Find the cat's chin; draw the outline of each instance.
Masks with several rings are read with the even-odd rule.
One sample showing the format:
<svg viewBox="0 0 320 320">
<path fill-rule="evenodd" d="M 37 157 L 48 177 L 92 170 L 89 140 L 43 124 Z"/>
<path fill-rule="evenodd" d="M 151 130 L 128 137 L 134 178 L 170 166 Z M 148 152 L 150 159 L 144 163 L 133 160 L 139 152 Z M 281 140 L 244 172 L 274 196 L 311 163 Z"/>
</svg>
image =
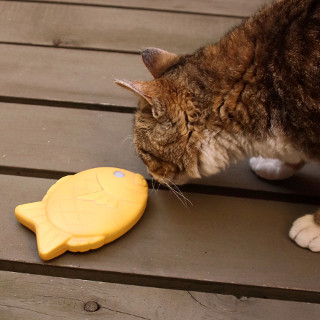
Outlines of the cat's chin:
<svg viewBox="0 0 320 320">
<path fill-rule="evenodd" d="M 152 176 L 153 180 L 154 179 L 159 183 L 163 185 L 183 185 L 189 182 L 192 178 L 193 177 L 190 177 L 186 174 L 168 174 L 165 176 L 160 176 L 151 172 L 148 173 Z M 194 177 L 197 178 L 198 178 L 198 176 Z"/>
<path fill-rule="evenodd" d="M 165 174 L 161 175 L 158 174 L 154 172 L 151 172 L 148 168 L 148 173 L 159 183 L 165 185 L 183 185 L 187 183 L 191 180 L 194 179 L 201 178 L 200 170 L 201 169 L 196 166 L 191 166 L 185 171 L 181 172 L 177 172 L 166 170 L 164 170 Z"/>
<path fill-rule="evenodd" d="M 186 176 L 182 176 L 170 178 L 165 178 L 156 176 L 151 174 L 152 177 L 159 183 L 163 185 L 183 185 L 187 183 L 190 179 L 190 177 Z"/>
<path fill-rule="evenodd" d="M 182 177 L 180 177 L 174 180 L 173 183 L 176 185 L 183 185 L 189 182 L 190 180 L 190 178 L 186 176 Z"/>
</svg>

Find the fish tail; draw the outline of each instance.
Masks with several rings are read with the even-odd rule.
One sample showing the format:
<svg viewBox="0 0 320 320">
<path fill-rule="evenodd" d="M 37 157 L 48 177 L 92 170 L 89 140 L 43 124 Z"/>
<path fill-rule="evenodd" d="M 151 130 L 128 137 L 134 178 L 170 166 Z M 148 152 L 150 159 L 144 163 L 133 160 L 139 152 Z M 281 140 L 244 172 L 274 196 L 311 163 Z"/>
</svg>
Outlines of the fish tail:
<svg viewBox="0 0 320 320">
<path fill-rule="evenodd" d="M 37 239 L 38 251 L 41 259 L 45 260 L 49 260 L 54 258 L 63 253 L 67 250 L 66 244 L 71 236 L 61 231 L 56 228 L 49 222 L 45 213 L 46 206 L 45 202 L 38 202 L 30 203 L 17 206 L 15 210 L 15 215 L 18 221 L 31 230 L 36 233 Z"/>
<path fill-rule="evenodd" d="M 15 208 L 15 215 L 18 221 L 28 228 L 34 232 L 35 232 L 35 226 L 42 223 L 47 220 L 47 219 L 45 215 L 45 205 L 46 204 L 41 201 L 40 202 L 36 202 L 20 205 Z"/>
</svg>

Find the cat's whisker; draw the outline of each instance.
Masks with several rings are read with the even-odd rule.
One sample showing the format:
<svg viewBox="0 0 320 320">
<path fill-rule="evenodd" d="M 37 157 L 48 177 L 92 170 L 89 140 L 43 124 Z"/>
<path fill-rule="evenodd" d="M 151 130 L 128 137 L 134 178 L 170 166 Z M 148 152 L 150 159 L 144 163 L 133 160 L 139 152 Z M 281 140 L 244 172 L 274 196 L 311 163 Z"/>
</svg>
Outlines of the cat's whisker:
<svg viewBox="0 0 320 320">
<path fill-rule="evenodd" d="M 158 186 L 158 190 L 159 190 L 161 183 L 164 182 L 165 183 L 166 178 L 165 177 L 167 173 L 167 169 L 166 169 L 164 174 L 162 178 L 158 179 L 159 185 Z"/>
<path fill-rule="evenodd" d="M 182 197 L 192 206 L 193 206 L 193 204 L 182 192 L 176 184 L 171 181 L 170 182 L 171 184 L 180 195 Z"/>
<path fill-rule="evenodd" d="M 156 191 L 158 191 L 161 185 L 158 181 L 158 186 Z"/>
<path fill-rule="evenodd" d="M 184 198 L 181 197 L 180 194 L 167 183 L 165 181 L 165 185 L 169 188 L 169 190 L 173 192 L 173 193 L 179 200 L 183 205 L 186 209 L 187 208 L 187 204 Z"/>
<path fill-rule="evenodd" d="M 134 144 L 134 137 L 132 135 L 128 135 L 126 138 L 125 137 L 121 143 L 122 144 L 129 140 L 131 140 L 131 144 Z"/>
<path fill-rule="evenodd" d="M 167 183 L 164 179 L 164 183 L 175 195 L 185 207 L 186 208 L 188 207 L 188 203 L 193 206 L 192 202 L 184 195 L 183 194 L 179 188 L 173 183 L 168 179 L 165 180 L 169 181 Z"/>
<path fill-rule="evenodd" d="M 150 193 L 151 194 L 154 192 L 156 192 L 155 186 L 154 181 L 155 183 L 155 180 L 152 176 L 151 183 L 152 189 Z"/>
<path fill-rule="evenodd" d="M 149 196 L 154 192 L 154 188 L 152 187 L 149 191 Z M 152 183 L 152 182 L 151 181 L 151 183 Z"/>
<path fill-rule="evenodd" d="M 183 200 L 185 204 L 186 209 L 188 206 L 188 204 L 192 206 L 193 206 L 193 203 L 179 190 L 181 192 L 179 192 L 175 190 L 176 194 L 178 194 Z"/>
</svg>

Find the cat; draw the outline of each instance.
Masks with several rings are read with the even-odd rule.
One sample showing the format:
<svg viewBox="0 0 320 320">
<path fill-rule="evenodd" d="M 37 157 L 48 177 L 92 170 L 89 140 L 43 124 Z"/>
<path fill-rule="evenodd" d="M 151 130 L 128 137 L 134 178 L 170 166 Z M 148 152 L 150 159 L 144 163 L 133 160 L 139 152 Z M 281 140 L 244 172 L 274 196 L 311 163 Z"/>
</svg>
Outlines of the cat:
<svg viewBox="0 0 320 320">
<path fill-rule="evenodd" d="M 279 179 L 289 177 L 306 162 L 320 162 L 320 0 L 279 0 L 265 6 L 252 16 L 226 34 L 220 41 L 203 47 L 191 54 L 178 55 L 156 48 L 148 48 L 142 52 L 142 58 L 145 65 L 154 77 L 153 81 L 132 81 L 115 79 L 116 83 L 138 94 L 141 98 L 135 117 L 134 138 L 136 149 L 152 176 L 161 183 L 173 182 L 178 184 L 185 183 L 188 179 L 215 174 L 227 168 L 230 163 L 249 156 L 252 169 L 259 175 L 268 179 Z M 314 214 L 307 214 L 294 222 L 289 235 L 297 244 L 316 252 L 320 252 L 320 210 Z"/>
</svg>

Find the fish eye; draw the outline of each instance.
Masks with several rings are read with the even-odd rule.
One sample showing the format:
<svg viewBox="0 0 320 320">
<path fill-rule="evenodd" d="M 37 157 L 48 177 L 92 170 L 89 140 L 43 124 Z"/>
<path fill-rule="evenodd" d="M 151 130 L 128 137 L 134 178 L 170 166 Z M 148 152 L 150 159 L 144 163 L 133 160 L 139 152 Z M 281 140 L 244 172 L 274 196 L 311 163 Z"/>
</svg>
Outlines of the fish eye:
<svg viewBox="0 0 320 320">
<path fill-rule="evenodd" d="M 116 177 L 118 178 L 122 178 L 126 175 L 122 172 L 120 171 L 116 171 L 112 174 Z"/>
</svg>

